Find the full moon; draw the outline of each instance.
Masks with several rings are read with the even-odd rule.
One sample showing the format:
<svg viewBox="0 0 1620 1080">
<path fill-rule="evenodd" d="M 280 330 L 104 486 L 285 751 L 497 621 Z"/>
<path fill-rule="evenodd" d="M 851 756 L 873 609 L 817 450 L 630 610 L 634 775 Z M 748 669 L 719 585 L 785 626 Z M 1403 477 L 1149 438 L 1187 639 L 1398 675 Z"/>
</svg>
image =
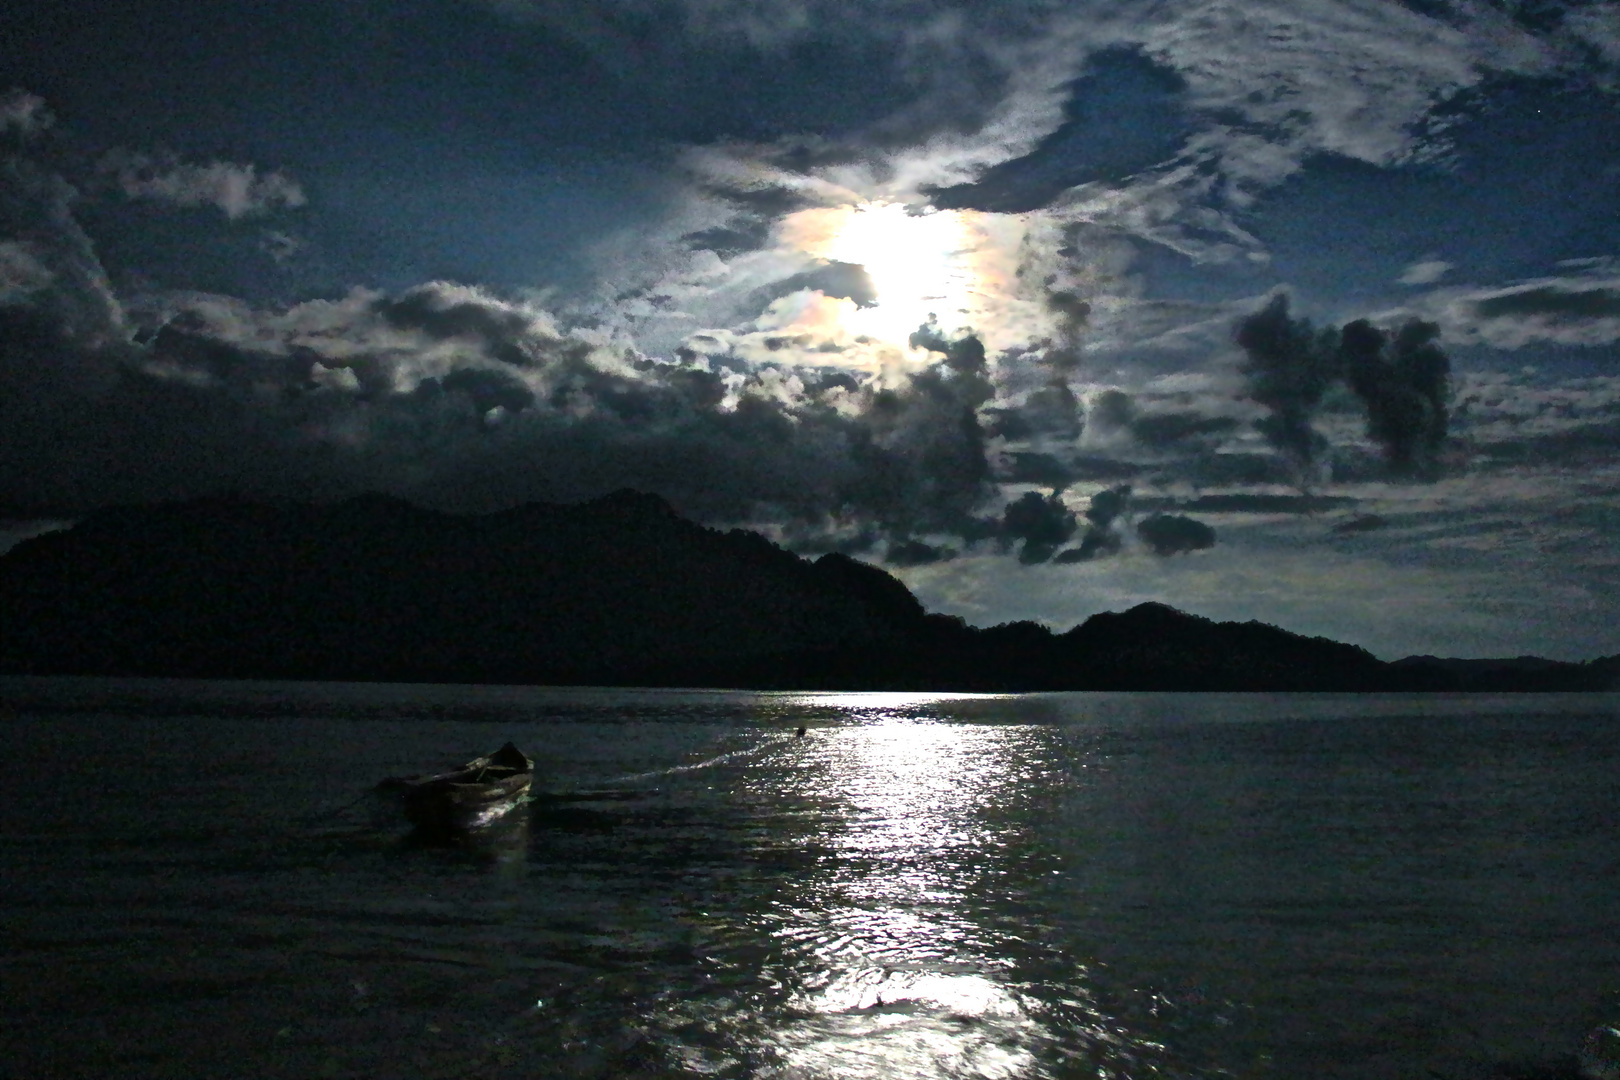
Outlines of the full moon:
<svg viewBox="0 0 1620 1080">
<path fill-rule="evenodd" d="M 786 239 L 805 253 L 819 258 L 862 266 L 873 284 L 876 299 L 869 307 L 845 307 L 841 329 L 851 337 L 871 339 L 907 351 L 909 336 L 932 317 L 947 331 L 963 324 L 974 300 L 975 275 L 971 266 L 971 229 L 962 212 L 947 210 L 915 211 L 900 203 L 874 202 L 853 206 L 805 210 L 791 216 L 782 225 Z"/>
</svg>

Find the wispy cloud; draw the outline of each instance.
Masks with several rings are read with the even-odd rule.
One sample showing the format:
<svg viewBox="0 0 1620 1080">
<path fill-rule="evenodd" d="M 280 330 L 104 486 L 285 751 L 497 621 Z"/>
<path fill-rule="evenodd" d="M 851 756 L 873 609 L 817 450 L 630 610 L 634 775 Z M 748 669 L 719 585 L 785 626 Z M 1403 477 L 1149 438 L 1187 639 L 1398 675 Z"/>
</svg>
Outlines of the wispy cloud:
<svg viewBox="0 0 1620 1080">
<path fill-rule="evenodd" d="M 306 205 L 307 199 L 299 183 L 280 170 L 260 173 L 254 165 L 217 161 L 202 164 L 186 163 L 170 156 L 127 152 L 110 153 L 101 161 L 101 168 L 130 199 L 147 199 L 184 207 L 212 206 L 233 220 Z"/>
<path fill-rule="evenodd" d="M 43 98 L 19 89 L 12 89 L 0 95 L 0 135 L 10 135 L 25 139 L 41 132 L 53 125 L 54 119 Z"/>
<path fill-rule="evenodd" d="M 1460 286 L 1436 290 L 1417 299 L 1411 307 L 1442 324 L 1447 340 L 1511 350 L 1541 342 L 1572 346 L 1602 346 L 1620 340 L 1620 276 L 1603 262 L 1587 273 L 1540 277 L 1503 286 Z"/>
<path fill-rule="evenodd" d="M 1398 283 L 1405 285 L 1416 286 L 1433 284 L 1445 276 L 1453 267 L 1452 263 L 1436 259 L 1427 259 L 1411 263 L 1397 279 Z"/>
<path fill-rule="evenodd" d="M 35 246 L 25 241 L 0 241 L 0 305 L 16 305 L 26 302 L 33 294 L 44 291 L 56 277 L 35 253 Z"/>
</svg>

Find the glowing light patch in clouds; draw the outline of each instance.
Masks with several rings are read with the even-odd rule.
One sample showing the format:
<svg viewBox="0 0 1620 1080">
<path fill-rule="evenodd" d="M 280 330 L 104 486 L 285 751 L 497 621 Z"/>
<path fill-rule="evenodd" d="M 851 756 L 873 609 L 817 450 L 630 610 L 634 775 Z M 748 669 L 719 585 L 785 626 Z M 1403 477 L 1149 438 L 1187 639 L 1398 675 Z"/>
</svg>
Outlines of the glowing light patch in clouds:
<svg viewBox="0 0 1620 1080">
<path fill-rule="evenodd" d="M 868 338 L 906 352 L 908 336 L 933 315 L 944 331 L 970 325 L 980 290 L 977 254 L 980 240 L 971 212 L 933 210 L 917 213 L 900 203 L 870 202 L 862 205 L 807 209 L 789 216 L 780 226 L 783 241 L 816 258 L 863 266 L 873 285 L 876 303 L 863 309 L 846 300 L 838 304 L 837 329 L 849 338 Z M 827 329 L 823 310 L 813 325 L 802 325 L 801 329 Z"/>
</svg>

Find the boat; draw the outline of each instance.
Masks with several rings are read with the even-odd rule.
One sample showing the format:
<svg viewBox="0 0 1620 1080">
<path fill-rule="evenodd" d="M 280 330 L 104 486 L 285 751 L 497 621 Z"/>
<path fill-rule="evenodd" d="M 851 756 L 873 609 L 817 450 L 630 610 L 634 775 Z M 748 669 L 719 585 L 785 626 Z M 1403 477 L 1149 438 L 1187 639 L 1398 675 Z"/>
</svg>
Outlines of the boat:
<svg viewBox="0 0 1620 1080">
<path fill-rule="evenodd" d="M 494 753 L 474 759 L 455 769 L 438 774 L 387 778 L 378 785 L 381 790 L 398 792 L 402 797 L 406 815 L 419 829 L 436 832 L 460 832 L 479 828 L 497 821 L 519 804 L 528 793 L 533 779 L 534 763 L 509 741 Z"/>
</svg>

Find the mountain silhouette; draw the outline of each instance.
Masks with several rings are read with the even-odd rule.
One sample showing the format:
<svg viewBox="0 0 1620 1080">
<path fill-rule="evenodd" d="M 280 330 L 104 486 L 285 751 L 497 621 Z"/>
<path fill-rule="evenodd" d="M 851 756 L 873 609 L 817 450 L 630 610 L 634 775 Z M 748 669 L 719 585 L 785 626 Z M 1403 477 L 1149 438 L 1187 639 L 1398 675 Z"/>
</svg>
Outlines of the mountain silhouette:
<svg viewBox="0 0 1620 1080">
<path fill-rule="evenodd" d="M 836 553 L 808 561 L 747 530 L 712 530 L 682 519 L 656 496 L 624 490 L 587 504 L 530 504 L 486 516 L 451 516 L 378 495 L 330 505 L 268 505 L 228 498 L 100 511 L 67 530 L 34 537 L 0 558 L 0 672 L 34 674 L 833 689 L 1018 690 L 1606 690 L 1620 673 L 1615 659 L 1573 664 L 1542 660 L 1456 661 L 1420 656 L 1388 664 L 1355 646 L 1297 635 L 1262 623 L 1217 623 L 1155 603 L 1093 617 L 1061 635 L 1032 622 L 974 629 L 955 617 L 929 614 L 899 581 L 877 568 Z"/>
</svg>

